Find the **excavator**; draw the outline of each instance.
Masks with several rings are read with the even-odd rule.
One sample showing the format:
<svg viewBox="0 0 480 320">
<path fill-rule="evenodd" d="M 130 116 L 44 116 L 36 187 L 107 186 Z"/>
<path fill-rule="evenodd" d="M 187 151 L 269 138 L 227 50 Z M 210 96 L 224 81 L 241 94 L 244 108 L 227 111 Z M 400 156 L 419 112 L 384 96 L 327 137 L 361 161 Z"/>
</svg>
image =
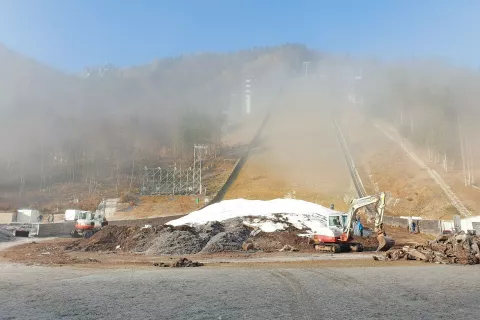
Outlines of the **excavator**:
<svg viewBox="0 0 480 320">
<path fill-rule="evenodd" d="M 108 222 L 104 215 L 100 214 L 95 215 L 95 213 L 85 211 L 80 213 L 79 217 L 76 221 L 74 230 L 71 231 L 71 236 L 75 238 L 83 237 L 84 238 L 89 238 L 91 237 L 105 226 L 108 225 Z"/>
<path fill-rule="evenodd" d="M 324 234 L 315 233 L 311 239 L 311 244 L 313 244 L 316 250 L 336 253 L 340 252 L 351 251 L 361 252 L 364 249 L 362 244 L 353 241 L 353 224 L 357 219 L 356 215 L 358 210 L 372 204 L 376 204 L 375 221 L 375 231 L 377 235 L 377 239 L 379 244 L 377 251 L 386 251 L 393 247 L 395 242 L 391 237 L 387 236 L 384 229 L 383 220 L 385 204 L 385 193 L 382 192 L 378 194 L 352 200 L 349 209 L 346 214 L 340 216 L 330 215 L 328 223 L 329 228 L 325 230 Z"/>
</svg>

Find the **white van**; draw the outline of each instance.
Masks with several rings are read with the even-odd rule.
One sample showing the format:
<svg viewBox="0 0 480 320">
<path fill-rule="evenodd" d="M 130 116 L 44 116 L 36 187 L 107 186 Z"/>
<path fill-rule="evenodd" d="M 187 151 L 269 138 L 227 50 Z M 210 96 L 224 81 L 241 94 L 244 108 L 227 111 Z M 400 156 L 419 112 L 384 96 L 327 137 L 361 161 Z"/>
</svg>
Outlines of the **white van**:
<svg viewBox="0 0 480 320">
<path fill-rule="evenodd" d="M 75 221 L 79 219 L 87 219 L 87 216 L 92 212 L 88 211 L 72 209 L 68 209 L 65 211 L 64 220 L 67 221 Z"/>
</svg>

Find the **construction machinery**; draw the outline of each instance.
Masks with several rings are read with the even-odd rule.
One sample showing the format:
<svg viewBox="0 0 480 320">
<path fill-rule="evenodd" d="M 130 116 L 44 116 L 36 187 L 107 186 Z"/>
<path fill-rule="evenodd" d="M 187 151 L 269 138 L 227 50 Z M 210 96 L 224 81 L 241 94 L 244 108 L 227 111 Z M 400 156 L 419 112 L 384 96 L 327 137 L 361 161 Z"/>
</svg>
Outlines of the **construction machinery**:
<svg viewBox="0 0 480 320">
<path fill-rule="evenodd" d="M 93 212 L 83 211 L 79 216 L 79 217 L 76 221 L 75 227 L 70 236 L 78 238 L 78 237 L 89 238 L 104 227 L 104 226 L 108 225 L 108 221 L 106 219 L 104 215 L 92 213 Z"/>
<path fill-rule="evenodd" d="M 376 251 L 386 251 L 392 247 L 395 243 L 393 239 L 387 236 L 384 229 L 383 220 L 385 204 L 385 193 L 382 192 L 378 194 L 352 200 L 350 207 L 346 214 L 332 215 L 328 215 L 328 228 L 326 228 L 320 233 L 315 233 L 311 239 L 311 243 L 315 246 L 315 250 L 333 252 L 335 253 L 349 251 L 355 251 L 360 252 L 364 249 L 362 244 L 354 242 L 353 236 L 354 222 L 357 221 L 357 211 L 362 208 L 366 207 L 370 205 L 376 204 L 375 221 L 375 231 L 379 245 Z"/>
</svg>

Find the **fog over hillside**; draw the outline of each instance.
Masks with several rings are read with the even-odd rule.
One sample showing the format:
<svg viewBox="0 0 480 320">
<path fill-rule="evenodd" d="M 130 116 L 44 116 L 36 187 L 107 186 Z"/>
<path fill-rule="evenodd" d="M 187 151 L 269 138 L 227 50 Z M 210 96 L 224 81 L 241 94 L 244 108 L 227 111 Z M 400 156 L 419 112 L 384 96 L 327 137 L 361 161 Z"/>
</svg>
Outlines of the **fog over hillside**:
<svg viewBox="0 0 480 320">
<path fill-rule="evenodd" d="M 44 189 L 54 184 L 71 183 L 86 183 L 90 180 L 109 182 L 114 172 L 129 176 L 140 168 L 162 162 L 190 162 L 194 143 L 221 145 L 222 135 L 231 125 L 246 120 L 243 98 L 245 79 L 251 79 L 255 109 L 250 117 L 268 108 L 275 108 L 274 102 L 281 92 L 289 92 L 290 96 L 308 96 L 308 107 L 342 118 L 354 110 L 372 119 L 381 119 L 393 125 L 414 144 L 429 150 L 434 158 L 448 158 L 458 169 L 466 165 L 471 177 L 475 177 L 475 163 L 479 149 L 477 144 L 478 130 L 475 122 L 480 91 L 480 78 L 477 70 L 463 69 L 441 61 L 414 60 L 390 62 L 317 52 L 300 45 L 283 45 L 275 47 L 255 48 L 225 54 L 207 53 L 168 58 L 129 68 L 118 68 L 112 65 L 89 68 L 79 75 L 70 75 L 43 65 L 0 46 L 0 106 L 2 147 L 0 151 L 0 185 L 2 192 L 30 189 Z M 315 136 L 304 136 L 305 145 L 315 145 Z M 304 108 L 303 115 L 308 125 L 314 125 Z M 292 103 L 288 112 L 295 112 L 296 105 Z M 297 115 L 295 125 L 303 125 Z"/>
</svg>

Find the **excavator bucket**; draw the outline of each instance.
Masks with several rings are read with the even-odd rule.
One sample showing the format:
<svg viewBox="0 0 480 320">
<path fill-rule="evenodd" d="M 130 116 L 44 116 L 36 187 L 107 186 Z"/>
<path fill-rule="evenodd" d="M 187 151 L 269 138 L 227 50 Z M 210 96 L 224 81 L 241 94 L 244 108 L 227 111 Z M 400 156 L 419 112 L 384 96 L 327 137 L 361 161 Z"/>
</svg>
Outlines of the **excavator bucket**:
<svg viewBox="0 0 480 320">
<path fill-rule="evenodd" d="M 387 236 L 382 233 L 377 236 L 377 238 L 379 245 L 376 251 L 387 251 L 395 245 L 395 242 L 391 237 Z"/>
</svg>

